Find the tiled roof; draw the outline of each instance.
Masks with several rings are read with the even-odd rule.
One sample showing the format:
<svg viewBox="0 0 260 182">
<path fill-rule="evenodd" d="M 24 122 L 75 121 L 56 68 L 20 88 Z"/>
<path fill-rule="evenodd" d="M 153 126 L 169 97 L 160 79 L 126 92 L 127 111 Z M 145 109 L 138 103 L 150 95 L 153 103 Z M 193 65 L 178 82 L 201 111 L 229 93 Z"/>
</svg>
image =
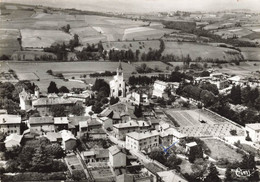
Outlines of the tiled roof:
<svg viewBox="0 0 260 182">
<path fill-rule="evenodd" d="M 51 142 L 55 142 L 58 140 L 56 139 L 61 139 L 62 138 L 60 133 L 52 132 L 48 132 L 45 137 L 48 138 Z"/>
<path fill-rule="evenodd" d="M 29 120 L 30 125 L 39 124 L 54 124 L 54 120 L 53 117 L 30 117 Z"/>
<path fill-rule="evenodd" d="M 103 130 L 105 129 L 100 128 L 98 129 L 94 129 L 88 132 L 88 133 L 93 134 L 105 134 L 107 133 Z"/>
<path fill-rule="evenodd" d="M 109 150 L 109 154 L 110 152 L 112 156 L 116 155 L 117 153 L 121 152 L 121 148 L 120 148 L 116 145 L 111 146 L 108 150 Z"/>
<path fill-rule="evenodd" d="M 140 140 L 148 138 L 155 136 L 159 136 L 159 135 L 158 131 L 154 130 L 150 131 L 144 132 L 137 133 L 139 132 L 135 132 L 127 133 L 127 137 L 128 136 L 136 140 Z"/>
<path fill-rule="evenodd" d="M 91 117 L 87 116 L 72 116 L 74 117 L 70 117 L 67 119 L 71 122 L 69 123 L 75 126 L 79 125 L 79 122 L 82 121 L 86 121 Z"/>
<path fill-rule="evenodd" d="M 251 124 L 246 124 L 246 127 L 252 128 L 251 129 L 256 131 L 259 130 L 260 130 L 260 123 L 255 123 Z"/>
<path fill-rule="evenodd" d="M 39 106 L 54 105 L 70 104 L 73 104 L 77 101 L 74 99 L 68 98 L 66 99 L 61 97 L 55 98 L 51 97 L 53 98 L 40 98 L 32 102 L 32 105 L 35 106 Z"/>
<path fill-rule="evenodd" d="M 11 135 L 7 136 L 4 142 L 5 143 L 6 143 L 13 140 L 19 143 L 20 143 L 23 137 L 22 135 L 13 134 L 9 134 Z"/>
<path fill-rule="evenodd" d="M 21 116 L 17 115 L 2 114 L 1 116 L 0 114 L 0 124 L 20 124 L 21 122 Z"/>
<path fill-rule="evenodd" d="M 61 132 L 60 130 L 61 136 L 63 141 L 66 141 L 71 139 L 76 140 L 76 139 L 72 133 L 70 131 L 66 130 L 62 130 Z"/>
<path fill-rule="evenodd" d="M 68 122 L 69 122 L 67 117 L 54 117 L 54 124 L 68 124 Z"/>
<path fill-rule="evenodd" d="M 101 123 L 94 118 L 91 118 L 87 120 L 88 126 L 93 126 L 102 125 L 102 123 Z"/>
<path fill-rule="evenodd" d="M 113 125 L 115 128 L 125 128 L 138 127 L 139 126 L 137 122 L 133 121 L 129 121 L 125 123 L 121 123 Z"/>
</svg>

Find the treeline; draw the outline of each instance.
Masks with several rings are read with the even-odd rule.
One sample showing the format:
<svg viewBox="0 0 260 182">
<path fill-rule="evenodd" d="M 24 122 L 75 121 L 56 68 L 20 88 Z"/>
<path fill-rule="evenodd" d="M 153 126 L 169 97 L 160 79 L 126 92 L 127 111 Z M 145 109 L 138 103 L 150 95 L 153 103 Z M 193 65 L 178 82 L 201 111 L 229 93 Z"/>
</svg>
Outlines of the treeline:
<svg viewBox="0 0 260 182">
<path fill-rule="evenodd" d="M 116 72 L 104 71 L 106 72 L 98 73 L 94 73 L 90 74 L 90 77 L 99 77 L 112 76 L 116 75 Z"/>
<path fill-rule="evenodd" d="M 83 51 L 76 51 L 76 55 L 78 59 L 78 60 L 82 61 L 87 60 L 97 60 L 101 57 L 105 58 L 105 56 L 107 53 L 105 50 L 103 54 L 103 50 L 104 50 L 102 43 L 100 41 L 97 45 L 97 46 L 93 44 L 92 45 L 88 44 L 87 43 L 87 47 L 85 47 L 81 50 Z"/>
<path fill-rule="evenodd" d="M 74 48 L 80 45 L 79 40 L 79 36 L 76 34 L 75 34 L 73 39 L 69 41 L 69 43 L 67 46 L 63 41 L 63 44 L 59 44 L 53 45 L 50 47 L 44 48 L 44 52 L 49 52 L 53 53 L 57 56 L 57 60 L 66 61 L 68 60 L 68 52 L 70 51 L 74 51 Z"/>
<path fill-rule="evenodd" d="M 190 80 L 194 79 L 192 77 L 192 76 L 187 75 L 187 74 L 176 71 L 174 71 L 170 74 L 172 75 L 167 75 L 161 74 L 158 76 L 150 76 L 152 77 L 145 76 L 130 76 L 128 82 L 129 84 L 133 86 L 136 85 L 148 85 L 153 84 L 155 80 L 158 80 L 168 82 L 181 82 L 185 80 L 185 79 Z"/>
<path fill-rule="evenodd" d="M 162 24 L 166 27 L 164 28 L 175 29 L 185 31 L 191 31 L 195 29 L 196 29 L 196 24 L 195 22 L 187 21 L 163 21 Z"/>
</svg>

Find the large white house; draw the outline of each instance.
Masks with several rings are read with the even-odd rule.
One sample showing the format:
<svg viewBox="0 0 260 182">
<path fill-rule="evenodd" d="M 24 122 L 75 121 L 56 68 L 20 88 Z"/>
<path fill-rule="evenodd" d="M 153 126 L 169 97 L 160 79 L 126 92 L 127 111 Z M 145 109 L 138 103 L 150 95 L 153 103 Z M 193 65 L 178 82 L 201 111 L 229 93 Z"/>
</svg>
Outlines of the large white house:
<svg viewBox="0 0 260 182">
<path fill-rule="evenodd" d="M 117 73 L 114 77 L 109 83 L 110 87 L 110 96 L 117 97 L 125 97 L 127 92 L 128 92 L 128 87 L 126 87 L 126 83 L 125 83 L 123 75 L 123 71 L 122 66 L 120 61 L 119 66 L 117 69 Z"/>
<path fill-rule="evenodd" d="M 21 118 L 21 116 L 17 115 L 3 114 L 1 115 L 0 116 L 0 132 L 6 133 L 8 134 L 17 133 L 15 134 L 20 134 Z"/>
<path fill-rule="evenodd" d="M 167 83 L 162 81 L 157 80 L 154 82 L 154 86 L 152 95 L 158 97 L 165 97 L 168 95 L 165 93 L 165 89 L 169 86 L 168 85 Z"/>
<path fill-rule="evenodd" d="M 135 132 L 133 132 L 126 134 L 126 148 L 128 149 L 132 149 L 138 151 L 146 150 L 149 151 L 153 148 L 156 147 L 158 147 L 159 143 L 159 132 L 155 130 L 151 130 L 153 131 L 139 132 L 141 133 Z"/>
<path fill-rule="evenodd" d="M 253 142 L 260 142 L 260 123 L 255 123 L 251 124 L 247 124 L 245 125 L 246 135 L 247 137 L 247 132 L 250 138 L 251 138 Z"/>
</svg>

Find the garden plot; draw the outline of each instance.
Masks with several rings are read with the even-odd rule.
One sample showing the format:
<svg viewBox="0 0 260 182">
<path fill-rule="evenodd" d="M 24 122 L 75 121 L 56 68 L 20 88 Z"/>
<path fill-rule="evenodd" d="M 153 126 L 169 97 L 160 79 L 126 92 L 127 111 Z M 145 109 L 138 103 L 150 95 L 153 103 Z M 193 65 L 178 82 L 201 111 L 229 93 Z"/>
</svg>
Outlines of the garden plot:
<svg viewBox="0 0 260 182">
<path fill-rule="evenodd" d="M 27 47 L 40 48 L 50 47 L 53 43 L 56 43 L 69 42 L 70 39 L 72 39 L 72 37 L 71 35 L 58 30 L 37 30 L 27 29 L 23 29 L 21 30 L 22 40 L 22 47 Z"/>
<path fill-rule="evenodd" d="M 228 145 L 220 140 L 214 139 L 203 139 L 203 140 L 207 146 L 208 146 L 211 151 L 210 157 L 211 157 L 216 160 L 221 158 L 226 159 L 230 162 L 241 161 L 242 161 L 242 154 L 236 152 L 236 150 L 232 148 Z"/>
</svg>

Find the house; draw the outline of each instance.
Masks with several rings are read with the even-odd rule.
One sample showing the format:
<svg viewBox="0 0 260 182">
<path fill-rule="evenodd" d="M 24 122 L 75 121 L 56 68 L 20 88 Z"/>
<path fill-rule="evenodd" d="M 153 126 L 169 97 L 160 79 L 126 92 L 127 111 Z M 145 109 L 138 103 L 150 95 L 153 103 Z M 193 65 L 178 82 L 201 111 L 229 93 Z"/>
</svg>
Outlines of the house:
<svg viewBox="0 0 260 182">
<path fill-rule="evenodd" d="M 145 105 L 149 105 L 149 102 L 148 95 L 144 93 L 136 91 L 134 91 L 129 93 L 128 93 L 126 97 L 128 102 L 130 102 L 134 104 L 134 105 L 138 105 L 142 104 Z"/>
<path fill-rule="evenodd" d="M 94 118 L 90 118 L 87 120 L 88 130 L 88 131 L 95 130 L 93 129 L 98 129 L 102 128 L 102 123 L 96 120 L 98 119 Z"/>
<path fill-rule="evenodd" d="M 113 168 L 118 167 L 125 167 L 126 165 L 126 154 L 121 151 L 123 150 L 116 145 L 113 145 L 115 146 L 111 146 L 108 150 L 109 150 L 109 161 L 111 165 Z"/>
<path fill-rule="evenodd" d="M 54 122 L 55 130 L 58 131 L 64 130 L 68 130 L 68 125 L 69 121 L 67 117 L 54 117 Z"/>
<path fill-rule="evenodd" d="M 175 172 L 174 170 L 169 170 L 171 171 L 163 171 L 157 172 L 157 173 L 164 182 L 187 182 L 187 180 L 186 180 Z"/>
<path fill-rule="evenodd" d="M 19 93 L 20 105 L 19 105 L 21 110 L 25 110 L 26 111 L 32 108 L 32 101 L 36 100 L 40 97 L 39 92 L 39 88 L 37 87 L 35 87 L 34 94 L 32 94 L 26 91 L 25 91 L 24 87 L 21 93 Z"/>
<path fill-rule="evenodd" d="M 7 136 L 4 142 L 5 144 L 5 146 L 7 150 L 10 149 L 15 146 L 20 146 L 21 141 L 23 137 L 22 135 L 14 134 L 9 134 L 11 135 Z"/>
<path fill-rule="evenodd" d="M 79 122 L 84 121 L 86 121 L 91 117 L 87 116 L 74 116 L 72 117 L 68 117 L 69 122 L 68 126 L 68 130 L 70 131 L 75 135 L 77 135 L 77 131 L 78 132 L 80 131 L 79 126 Z"/>
<path fill-rule="evenodd" d="M 259 143 L 260 141 L 260 123 L 255 123 L 251 124 L 246 124 L 245 126 L 246 136 L 248 135 L 251 139 L 254 142 Z"/>
<path fill-rule="evenodd" d="M 165 91 L 165 90 L 168 86 L 168 85 L 167 83 L 162 81 L 157 80 L 154 82 L 153 91 L 152 95 L 158 97 L 163 98 L 161 97 L 166 98 L 168 97 L 168 95 Z"/>
<path fill-rule="evenodd" d="M 62 148 L 65 150 L 74 150 L 77 144 L 76 138 L 74 136 L 70 131 L 66 130 L 61 130 L 63 131 L 60 131 L 62 139 Z"/>
<path fill-rule="evenodd" d="M 189 142 L 191 143 L 187 143 L 186 146 L 186 153 L 188 153 L 189 154 L 191 150 L 192 150 L 197 147 L 197 143 L 195 142 Z"/>
<path fill-rule="evenodd" d="M 42 116 L 50 115 L 52 114 L 50 110 L 50 107 L 60 105 L 58 106 L 63 106 L 68 110 L 76 105 L 78 105 L 82 106 L 83 104 L 83 102 L 79 100 L 74 98 L 60 97 L 54 97 L 51 95 L 47 96 L 49 97 L 44 98 L 40 98 L 32 101 L 32 108 L 36 109 L 40 114 Z"/>
<path fill-rule="evenodd" d="M 165 146 L 169 146 L 173 144 L 175 142 L 185 137 L 185 135 L 177 131 L 177 130 L 173 128 L 169 128 L 165 130 L 162 130 L 161 128 L 160 133 L 160 143 L 161 143 Z"/>
<path fill-rule="evenodd" d="M 13 133 L 20 134 L 21 130 L 20 131 L 21 123 L 21 116 L 17 115 L 3 114 L 1 114 L 0 117 L 0 131 L 4 133 L 11 134 Z"/>
<path fill-rule="evenodd" d="M 74 93 L 68 93 L 63 95 L 68 98 L 73 98 L 83 102 L 83 104 L 85 104 L 88 97 L 89 98 L 90 97 L 92 93 L 89 92 L 86 92 L 78 94 Z"/>
<path fill-rule="evenodd" d="M 61 133 L 51 132 L 47 132 L 45 136 L 45 137 L 49 139 L 51 143 L 57 143 L 61 144 L 62 142 L 62 140 Z"/>
<path fill-rule="evenodd" d="M 143 151 L 141 150 L 147 151 L 151 151 L 151 149 L 159 146 L 159 132 L 155 130 L 151 130 L 153 131 L 139 132 L 133 132 L 126 134 L 126 148 L 128 149 L 132 149 L 138 151 Z"/>
<path fill-rule="evenodd" d="M 134 175 L 130 174 L 120 174 L 122 175 L 118 175 L 116 178 L 116 182 L 134 182 Z"/>
<path fill-rule="evenodd" d="M 109 160 L 109 151 L 108 149 L 104 149 L 98 148 L 98 149 L 86 151 L 81 152 L 81 155 L 84 160 L 86 163 L 97 162 L 108 162 Z"/>
<path fill-rule="evenodd" d="M 103 128 L 107 130 L 109 127 L 111 131 L 113 128 L 113 123 L 112 119 L 111 119 L 107 117 L 101 117 L 96 119 L 103 124 Z"/>
<path fill-rule="evenodd" d="M 107 135 L 103 128 L 98 128 L 100 129 L 94 129 L 90 131 L 88 131 L 88 138 L 94 140 L 103 139 L 107 139 Z"/>
<path fill-rule="evenodd" d="M 54 122 L 54 118 L 52 117 L 30 117 L 28 121 L 28 129 L 29 127 L 31 131 L 46 132 L 53 132 L 55 131 Z"/>
<path fill-rule="evenodd" d="M 160 182 L 162 182 L 162 180 L 160 176 L 159 177 L 158 172 L 166 171 L 154 163 L 145 163 L 144 166 L 143 172 L 148 173 L 148 175 L 153 177 L 153 181 Z"/>
<path fill-rule="evenodd" d="M 113 125 L 113 130 L 116 138 L 121 139 L 119 140 L 124 140 L 125 137 L 127 133 L 138 131 L 139 131 L 139 124 L 135 121 L 127 121 L 129 122 L 117 124 Z"/>
<path fill-rule="evenodd" d="M 149 128 L 150 130 L 150 126 L 149 122 L 144 121 L 140 120 L 139 121 L 135 121 L 137 122 L 139 126 L 139 130 L 140 132 L 144 132 L 148 130 Z"/>
<path fill-rule="evenodd" d="M 127 92 L 128 92 L 128 88 L 129 89 L 126 84 L 124 79 L 122 66 L 120 61 L 119 63 L 119 67 L 117 69 L 117 73 L 114 77 L 109 83 L 110 87 L 110 97 L 125 97 Z"/>
</svg>

